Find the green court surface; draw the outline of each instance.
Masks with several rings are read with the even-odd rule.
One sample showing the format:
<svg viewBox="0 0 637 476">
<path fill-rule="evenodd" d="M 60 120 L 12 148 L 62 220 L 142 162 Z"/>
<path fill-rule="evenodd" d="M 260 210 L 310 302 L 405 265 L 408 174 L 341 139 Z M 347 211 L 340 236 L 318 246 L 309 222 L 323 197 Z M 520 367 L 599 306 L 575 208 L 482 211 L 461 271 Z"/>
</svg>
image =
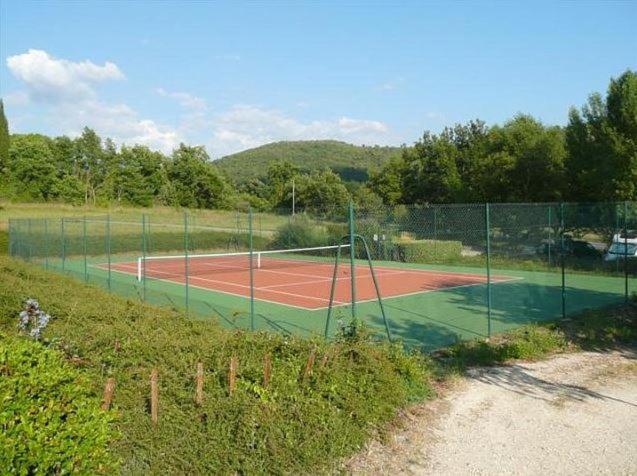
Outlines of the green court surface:
<svg viewBox="0 0 637 476">
<path fill-rule="evenodd" d="M 445 288 L 414 294 L 387 298 L 384 302 L 392 337 L 410 347 L 433 350 L 462 339 L 483 338 L 493 334 L 536 322 L 555 320 L 561 317 L 563 304 L 567 315 L 587 309 L 620 303 L 625 300 L 626 278 L 618 272 L 617 276 L 566 272 L 563 294 L 561 269 L 555 267 L 555 271 L 525 271 L 513 269 L 492 269 L 490 274 L 512 278 L 508 281 L 491 284 L 491 317 L 488 317 L 488 286 L 484 284 Z M 47 268 L 65 273 L 133 299 L 145 300 L 153 304 L 187 310 L 192 318 L 216 321 L 227 327 L 233 328 L 265 330 L 308 336 L 324 336 L 327 314 L 327 309 L 311 310 L 254 300 L 254 323 L 250 317 L 250 299 L 191 286 L 187 289 L 183 284 L 148 279 L 144 282 L 138 282 L 135 276 L 111 271 L 97 267 L 105 264 L 104 258 L 90 256 L 87 260 L 74 258 L 64 260 L 50 259 L 38 262 Z M 363 302 L 356 305 L 357 317 L 367 324 L 372 331 L 382 337 L 385 331 L 378 302 Z M 478 267 L 420 265 L 390 262 L 374 262 L 378 266 L 421 269 L 451 273 L 468 273 L 485 276 L 485 269 Z M 351 316 L 351 306 L 335 307 L 328 333 L 331 337 L 335 334 L 340 320 L 345 321 Z M 135 256 L 112 256 L 111 263 L 133 261 Z M 629 292 L 635 291 L 634 279 L 630 279 Z"/>
</svg>

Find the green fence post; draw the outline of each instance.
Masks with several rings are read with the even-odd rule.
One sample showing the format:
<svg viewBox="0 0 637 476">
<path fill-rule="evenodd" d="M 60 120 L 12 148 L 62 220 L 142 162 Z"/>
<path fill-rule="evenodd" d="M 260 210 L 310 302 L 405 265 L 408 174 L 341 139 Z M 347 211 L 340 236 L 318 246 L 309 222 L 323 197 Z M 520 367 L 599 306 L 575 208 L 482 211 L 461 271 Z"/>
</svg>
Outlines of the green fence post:
<svg viewBox="0 0 637 476">
<path fill-rule="evenodd" d="M 33 238 L 31 232 L 32 227 L 31 226 L 31 219 L 27 219 L 27 233 L 28 241 L 26 250 L 27 256 L 27 261 L 31 262 L 32 248 Z"/>
<path fill-rule="evenodd" d="M 88 276 L 87 253 L 87 225 L 86 216 L 84 216 L 83 219 L 83 247 L 84 269 L 84 281 L 88 283 Z"/>
<path fill-rule="evenodd" d="M 356 283 L 355 260 L 355 239 L 354 216 L 354 210 L 353 201 L 350 200 L 349 205 L 349 235 L 350 251 L 351 295 L 351 308 L 352 318 L 356 319 Z"/>
<path fill-rule="evenodd" d="M 110 229 L 111 222 L 111 218 L 109 213 L 106 220 L 106 246 L 108 269 L 108 288 L 109 292 L 112 291 L 112 277 L 111 260 L 112 262 L 111 253 L 111 227 Z"/>
<path fill-rule="evenodd" d="M 8 247 L 8 252 L 9 256 L 14 256 L 13 251 L 14 245 L 14 241 L 15 237 L 14 236 L 13 221 L 10 217 L 8 220 L 8 234 L 9 238 Z"/>
<path fill-rule="evenodd" d="M 560 240 L 561 282 L 561 290 L 562 318 L 566 318 L 566 299 L 565 276 L 565 246 L 564 237 L 565 227 L 564 208 L 564 204 L 562 201 L 560 204 Z"/>
<path fill-rule="evenodd" d="M 63 216 L 61 219 L 61 252 L 62 270 L 65 271 L 66 252 L 65 239 L 65 222 Z"/>
<path fill-rule="evenodd" d="M 250 279 L 250 316 L 251 330 L 254 331 L 255 330 L 254 313 L 254 281 L 253 244 L 253 236 L 252 209 L 250 205 L 248 208 L 248 223 L 249 245 L 249 257 L 250 261 L 249 265 Z"/>
<path fill-rule="evenodd" d="M 491 255 L 490 232 L 490 207 L 489 203 L 485 203 L 485 225 L 486 247 L 486 260 L 487 282 L 487 317 L 488 337 L 491 337 L 491 321 L 492 305 L 491 298 L 492 300 L 491 291 L 491 270 L 490 261 Z"/>
<path fill-rule="evenodd" d="M 624 200 L 624 246 L 625 244 L 624 253 L 624 263 L 625 285 L 625 302 L 628 303 L 629 295 L 629 283 L 628 276 L 629 278 L 628 265 L 628 202 Z"/>
<path fill-rule="evenodd" d="M 143 301 L 146 301 L 146 255 L 147 251 L 146 249 L 147 245 L 146 238 L 146 215 L 142 213 L 142 265 L 141 269 L 142 273 L 142 297 Z"/>
<path fill-rule="evenodd" d="M 188 212 L 184 212 L 184 257 L 185 261 L 184 265 L 185 267 L 185 297 L 186 315 L 189 315 L 189 245 Z"/>
<path fill-rule="evenodd" d="M 550 204 L 548 206 L 548 241 L 547 245 L 548 257 L 548 263 L 549 269 L 551 266 L 551 252 L 552 230 L 552 208 Z"/>
<path fill-rule="evenodd" d="M 45 251 L 44 249 L 45 255 L 45 269 L 49 270 L 49 248 L 48 227 L 48 220 L 46 217 L 44 220 L 44 243 Z"/>
</svg>

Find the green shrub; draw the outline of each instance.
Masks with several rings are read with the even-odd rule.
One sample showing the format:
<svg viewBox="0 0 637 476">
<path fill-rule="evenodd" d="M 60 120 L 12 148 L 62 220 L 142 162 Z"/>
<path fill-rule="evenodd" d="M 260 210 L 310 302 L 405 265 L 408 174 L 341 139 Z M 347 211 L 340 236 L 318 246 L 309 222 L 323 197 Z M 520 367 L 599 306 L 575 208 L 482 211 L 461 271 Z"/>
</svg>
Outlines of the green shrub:
<svg viewBox="0 0 637 476">
<path fill-rule="evenodd" d="M 406 240 L 393 243 L 399 259 L 404 262 L 411 263 L 432 263 L 456 260 L 461 257 L 462 247 L 462 243 L 458 241 L 420 240 L 415 240 L 411 241 Z"/>
<path fill-rule="evenodd" d="M 114 376 L 117 383 L 114 404 L 120 416 L 118 423 L 122 436 L 112 446 L 112 451 L 121 461 L 121 471 L 126 474 L 283 474 L 312 474 L 330 471 L 343 458 L 358 450 L 372 435 L 386 427 L 401 408 L 432 393 L 426 368 L 418 358 L 405 353 L 398 347 L 357 340 L 328 343 L 321 339 L 314 341 L 276 334 L 227 331 L 212 323 L 187 319 L 180 313 L 109 295 L 101 290 L 6 257 L 0 257 L 0 329 L 15 329 L 15 311 L 26 297 L 35 298 L 54 318 L 47 329 L 48 335 L 59 336 L 61 349 L 85 363 L 81 370 L 98 393 L 103 387 L 106 375 Z M 147 406 L 151 368 L 158 368 L 160 397 L 159 424 L 153 428 Z M 194 374 L 197 362 L 202 362 L 205 370 L 204 401 L 202 407 L 194 403 Z M 232 354 L 238 357 L 237 389 L 231 398 L 228 394 L 228 364 Z M 264 354 L 270 354 L 272 359 L 272 379 L 267 389 L 262 385 Z M 313 374 L 304 380 L 302 374 L 312 348 L 316 348 L 316 361 Z M 119 351 L 114 350 L 115 339 L 122 345 Z"/>
<path fill-rule="evenodd" d="M 330 245 L 335 243 L 335 241 L 328 231 L 326 227 L 302 215 L 293 218 L 287 223 L 279 227 L 272 242 L 271 246 L 276 249 L 313 247 Z"/>
<path fill-rule="evenodd" d="M 44 347 L 38 343 L 22 338 L 4 336 L 0 335 L 0 400 L 2 404 L 0 415 L 0 467 L 9 474 L 60 474 L 77 473 L 81 474 L 112 473 L 116 468 L 116 461 L 107 448 L 115 435 L 111 415 L 101 410 L 99 398 L 91 392 L 90 387 L 80 374 L 65 361 L 61 353 Z"/>
</svg>

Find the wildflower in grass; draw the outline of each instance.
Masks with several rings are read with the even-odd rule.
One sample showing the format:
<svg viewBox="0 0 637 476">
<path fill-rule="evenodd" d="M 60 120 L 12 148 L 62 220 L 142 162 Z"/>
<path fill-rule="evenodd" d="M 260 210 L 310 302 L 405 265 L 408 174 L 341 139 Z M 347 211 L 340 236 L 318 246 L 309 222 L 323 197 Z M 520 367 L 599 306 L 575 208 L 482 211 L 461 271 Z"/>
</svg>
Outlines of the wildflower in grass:
<svg viewBox="0 0 637 476">
<path fill-rule="evenodd" d="M 24 310 L 20 312 L 18 327 L 23 333 L 26 333 L 35 340 L 40 340 L 42 332 L 47 326 L 50 320 L 50 315 L 41 310 L 38 301 L 31 299 L 27 299 L 24 306 Z"/>
</svg>

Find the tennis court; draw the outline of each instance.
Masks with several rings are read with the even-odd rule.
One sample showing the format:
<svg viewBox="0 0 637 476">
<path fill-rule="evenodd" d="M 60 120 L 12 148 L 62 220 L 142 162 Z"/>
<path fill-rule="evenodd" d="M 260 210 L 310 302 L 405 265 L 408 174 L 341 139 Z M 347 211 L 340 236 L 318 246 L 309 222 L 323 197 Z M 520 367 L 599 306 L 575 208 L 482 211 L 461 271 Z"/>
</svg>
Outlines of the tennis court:
<svg viewBox="0 0 637 476">
<path fill-rule="evenodd" d="M 308 253 L 324 254 L 328 251 L 335 251 L 335 245 L 318 248 L 254 252 L 252 256 L 254 288 L 254 298 L 261 301 L 309 310 L 326 309 L 329 305 L 332 283 L 336 282 L 333 301 L 335 306 L 347 305 L 352 301 L 351 266 L 347 263 L 342 263 L 334 277 L 335 260 L 319 256 L 313 256 Z M 219 254 L 141 257 L 134 261 L 112 264 L 112 271 L 137 276 L 139 281 L 149 279 L 180 284 L 236 296 L 250 298 L 250 253 L 220 253 Z M 375 266 L 374 270 L 382 295 L 385 299 L 441 290 L 486 284 L 486 276 L 473 273 L 449 272 L 381 266 Z M 372 301 L 377 298 L 370 266 L 355 264 L 354 273 L 357 303 Z M 491 283 L 497 283 L 520 279 L 504 276 L 491 276 Z M 107 269 L 108 264 L 98 264 L 101 269 Z"/>
</svg>

